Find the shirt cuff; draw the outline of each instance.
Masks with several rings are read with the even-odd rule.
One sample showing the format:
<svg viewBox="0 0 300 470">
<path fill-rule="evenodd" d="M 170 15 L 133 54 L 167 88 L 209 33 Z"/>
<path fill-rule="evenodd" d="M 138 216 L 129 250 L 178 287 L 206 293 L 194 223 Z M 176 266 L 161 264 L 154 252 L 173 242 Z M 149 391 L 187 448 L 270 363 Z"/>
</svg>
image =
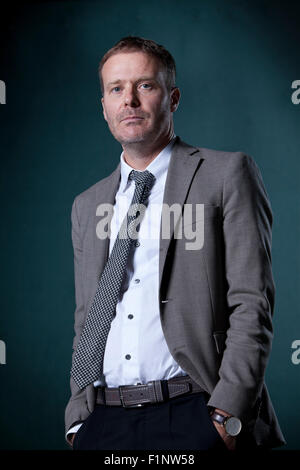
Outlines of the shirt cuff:
<svg viewBox="0 0 300 470">
<path fill-rule="evenodd" d="M 67 431 L 66 436 L 67 441 L 68 439 L 67 437 L 69 434 L 76 433 L 82 425 L 84 423 L 80 423 L 72 427 Z"/>
</svg>

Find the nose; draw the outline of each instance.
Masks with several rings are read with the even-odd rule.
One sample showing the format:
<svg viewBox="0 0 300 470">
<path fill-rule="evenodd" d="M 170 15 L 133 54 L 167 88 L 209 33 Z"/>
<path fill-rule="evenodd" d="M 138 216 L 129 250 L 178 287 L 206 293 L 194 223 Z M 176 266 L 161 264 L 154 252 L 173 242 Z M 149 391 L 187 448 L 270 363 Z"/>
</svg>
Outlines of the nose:
<svg viewBox="0 0 300 470">
<path fill-rule="evenodd" d="M 137 93 L 134 87 L 132 86 L 125 88 L 124 97 L 124 102 L 126 106 L 134 107 L 138 107 L 140 104 Z"/>
</svg>

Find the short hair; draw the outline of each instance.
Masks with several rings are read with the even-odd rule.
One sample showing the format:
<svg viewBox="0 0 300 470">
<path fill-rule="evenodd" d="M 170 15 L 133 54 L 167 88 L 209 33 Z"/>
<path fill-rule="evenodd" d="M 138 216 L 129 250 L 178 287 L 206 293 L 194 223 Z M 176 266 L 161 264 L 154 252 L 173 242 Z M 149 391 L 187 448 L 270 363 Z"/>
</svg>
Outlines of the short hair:
<svg viewBox="0 0 300 470">
<path fill-rule="evenodd" d="M 174 59 L 170 53 L 161 45 L 152 40 L 134 36 L 129 36 L 121 39 L 110 49 L 105 53 L 100 62 L 98 69 L 102 94 L 104 93 L 104 89 L 102 77 L 102 68 L 106 61 L 112 56 L 121 52 L 133 52 L 140 51 L 158 59 L 164 68 L 166 79 L 166 85 L 169 91 L 175 87 L 176 73 L 176 67 Z"/>
</svg>

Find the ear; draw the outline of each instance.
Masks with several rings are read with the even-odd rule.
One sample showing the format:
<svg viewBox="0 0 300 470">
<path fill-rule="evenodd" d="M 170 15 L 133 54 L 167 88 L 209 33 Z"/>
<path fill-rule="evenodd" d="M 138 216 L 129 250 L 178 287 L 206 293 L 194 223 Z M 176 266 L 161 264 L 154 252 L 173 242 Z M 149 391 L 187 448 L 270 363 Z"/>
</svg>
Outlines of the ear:
<svg viewBox="0 0 300 470">
<path fill-rule="evenodd" d="M 179 104 L 180 96 L 180 91 L 178 87 L 174 87 L 171 92 L 170 107 L 171 112 L 175 112 L 177 109 Z"/>
<path fill-rule="evenodd" d="M 107 121 L 107 117 L 105 109 L 104 100 L 102 96 L 101 100 L 103 112 L 104 119 Z"/>
</svg>

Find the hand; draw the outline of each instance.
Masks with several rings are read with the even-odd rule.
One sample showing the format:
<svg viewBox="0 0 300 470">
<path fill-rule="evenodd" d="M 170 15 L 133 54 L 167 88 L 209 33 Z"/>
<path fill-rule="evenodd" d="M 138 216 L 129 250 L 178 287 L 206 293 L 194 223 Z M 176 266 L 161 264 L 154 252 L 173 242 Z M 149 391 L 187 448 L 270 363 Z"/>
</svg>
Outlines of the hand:
<svg viewBox="0 0 300 470">
<path fill-rule="evenodd" d="M 70 444 L 73 448 L 73 443 L 76 433 L 71 433 L 73 434 L 70 434 L 68 439 L 70 443 Z"/>
<path fill-rule="evenodd" d="M 229 450 L 235 450 L 236 446 L 236 438 L 235 436 L 231 436 L 227 434 L 225 428 L 221 425 L 213 420 L 212 420 L 215 427 L 216 428 L 228 449 Z"/>
<path fill-rule="evenodd" d="M 237 437 L 228 435 L 224 427 L 220 424 L 213 420 L 212 420 L 215 427 L 216 428 L 228 449 L 229 450 L 235 450 L 236 446 L 236 438 Z M 214 411 L 223 415 L 230 416 L 232 416 L 230 414 L 220 409 L 215 409 Z"/>
</svg>

